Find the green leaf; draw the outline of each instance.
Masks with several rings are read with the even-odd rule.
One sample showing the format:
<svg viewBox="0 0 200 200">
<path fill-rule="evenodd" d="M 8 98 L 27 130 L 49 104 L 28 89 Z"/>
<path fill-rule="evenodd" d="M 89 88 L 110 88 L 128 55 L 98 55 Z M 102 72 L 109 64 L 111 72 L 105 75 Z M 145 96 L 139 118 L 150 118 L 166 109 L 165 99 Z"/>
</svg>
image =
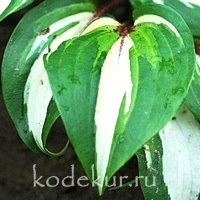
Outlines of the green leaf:
<svg viewBox="0 0 200 200">
<path fill-rule="evenodd" d="M 27 6 L 33 2 L 33 0 L 14 0 L 16 1 L 8 0 L 1 0 L 0 15 L 0 21 L 2 20 L 6 17 L 12 13 L 17 11 L 18 10 L 23 8 Z"/>
<path fill-rule="evenodd" d="M 78 156 L 85 169 L 88 176 L 92 180 L 93 176 L 91 167 L 95 164 L 95 127 L 94 118 L 98 87 L 100 77 L 101 69 L 107 53 L 119 36 L 114 31 L 115 27 L 109 27 L 105 26 L 99 30 L 99 29 L 90 34 L 87 34 L 62 44 L 56 51 L 49 56 L 46 57 L 46 64 L 45 64 L 48 74 L 49 79 L 59 111 L 67 130 L 70 141 L 73 145 Z"/>
<path fill-rule="evenodd" d="M 162 164 L 163 150 L 162 143 L 160 138 L 159 135 L 155 135 L 149 142 L 145 144 L 143 148 L 136 153 L 138 159 L 139 169 L 139 175 L 136 179 L 136 184 L 139 185 L 138 181 L 139 182 L 143 192 L 143 194 L 146 200 L 150 199 L 157 200 L 163 199 L 167 200 L 171 200 L 170 199 L 167 188 L 163 179 L 163 162 Z"/>
<path fill-rule="evenodd" d="M 200 121 L 200 56 L 198 55 L 196 55 L 196 68 L 193 80 L 192 81 L 190 88 L 188 92 L 187 98 L 186 98 L 185 102 L 187 106 L 194 115 L 197 120 Z"/>
<path fill-rule="evenodd" d="M 133 47 L 130 51 L 130 57 L 132 76 L 136 76 L 138 78 L 132 78 L 133 84 L 134 85 L 132 103 L 129 113 L 129 119 L 126 121 L 126 115 L 124 115 L 125 121 L 121 121 L 121 123 L 126 123 L 123 130 L 120 125 L 115 127 L 115 136 L 113 140 L 112 149 L 110 156 L 110 162 L 108 165 L 107 174 L 110 178 L 116 170 L 120 167 L 147 141 L 157 133 L 171 118 L 177 111 L 187 93 L 194 69 L 194 53 L 193 40 L 189 31 L 185 23 L 180 16 L 176 14 L 173 10 L 163 6 L 147 5 L 134 10 L 134 18 L 136 19 L 134 31 L 129 34 L 134 43 Z M 121 119 L 118 117 L 118 125 Z M 134 103 L 134 96 L 136 96 L 136 99 Z M 123 108 L 121 114 L 122 116 Z"/>
<path fill-rule="evenodd" d="M 2 84 L 5 103 L 11 117 L 14 122 L 20 136 L 27 146 L 34 150 L 34 151 L 53 156 L 60 155 L 63 151 L 55 154 L 49 151 L 46 147 L 46 143 L 49 131 L 52 125 L 59 116 L 53 97 L 53 96 L 44 67 L 43 60 L 43 55 L 49 52 L 53 52 L 63 41 L 77 36 L 81 34 L 87 24 L 92 20 L 95 7 L 90 1 L 78 0 L 74 1 L 50 0 L 42 3 L 33 9 L 24 16 L 14 31 L 7 46 L 4 56 L 2 70 Z M 55 108 L 51 111 L 50 111 L 52 107 Z"/>
<path fill-rule="evenodd" d="M 109 23 L 105 26 L 98 28 L 98 20 L 90 25 L 86 30 L 85 35 L 68 41 L 64 43 L 53 53 L 45 58 L 45 65 L 52 90 L 60 113 L 68 133 L 70 140 L 90 179 L 94 178 L 93 177 L 91 165 L 95 164 L 95 176 L 97 179 L 96 183 L 100 194 L 104 191 L 107 182 L 118 169 L 122 166 L 151 138 L 174 116 L 186 95 L 194 72 L 195 60 L 193 41 L 192 36 L 187 26 L 181 17 L 176 12 L 169 8 L 164 6 L 151 4 L 139 8 L 134 11 L 135 24 L 130 33 L 128 34 L 130 28 Z M 100 19 L 102 24 L 104 19 Z"/>
<path fill-rule="evenodd" d="M 170 0 L 130 0 L 130 1 L 134 7 L 137 7 L 143 4 L 149 3 L 152 2 L 169 6 L 178 12 L 183 18 L 189 27 L 192 32 L 193 35 L 196 36 L 200 36 L 200 23 L 199 25 L 200 17 L 200 1 L 188 0 L 178 0 L 174 1 Z"/>
<path fill-rule="evenodd" d="M 199 153 L 200 149 L 200 125 L 195 119 L 191 112 L 184 106 L 183 106 L 172 120 L 160 131 L 158 135 L 151 139 L 144 147 L 144 148 L 137 152 L 137 156 L 139 161 L 140 181 L 143 192 L 146 200 L 151 199 L 158 200 L 163 199 L 178 200 L 176 199 L 186 200 L 190 199 L 193 200 L 197 200 L 200 192 L 199 190 L 200 180 L 196 177 L 199 177 L 200 173 L 199 164 L 200 157 Z"/>
</svg>

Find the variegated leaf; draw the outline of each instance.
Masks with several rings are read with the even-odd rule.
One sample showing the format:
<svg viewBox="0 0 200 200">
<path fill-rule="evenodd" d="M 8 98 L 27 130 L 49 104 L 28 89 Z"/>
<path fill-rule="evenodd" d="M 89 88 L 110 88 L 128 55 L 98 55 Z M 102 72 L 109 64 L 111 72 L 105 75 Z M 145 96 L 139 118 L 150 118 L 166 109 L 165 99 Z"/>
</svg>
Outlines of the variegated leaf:
<svg viewBox="0 0 200 200">
<path fill-rule="evenodd" d="M 106 55 L 113 43 L 117 40 L 118 36 L 113 30 L 117 27 L 114 26 L 106 26 L 99 30 L 95 30 L 93 33 L 84 35 L 75 39 L 70 40 L 67 44 L 63 43 L 56 51 L 49 56 L 46 57 L 46 65 L 49 79 L 59 111 L 66 127 L 70 140 L 73 145 L 76 152 L 85 169 L 88 176 L 92 181 L 92 165 L 95 164 L 95 125 L 94 121 L 96 100 L 101 70 Z M 112 21 L 111 23 L 115 24 L 118 22 Z M 97 34 L 101 37 L 96 38 Z"/>
<path fill-rule="evenodd" d="M 169 6 L 178 12 L 183 18 L 184 19 L 191 30 L 194 36 L 200 36 L 200 23 L 199 25 L 200 17 L 200 1 L 198 0 L 174 0 L 176 1 L 170 0 L 129 0 L 135 8 L 143 4 L 150 3 L 150 2 L 153 3 L 165 5 Z"/>
<path fill-rule="evenodd" d="M 200 156 L 199 152 L 200 150 L 200 126 L 192 114 L 187 108 L 183 106 L 172 120 L 161 130 L 157 136 L 153 138 L 145 145 L 143 149 L 137 152 L 139 163 L 140 176 L 140 180 L 143 192 L 145 199 L 151 199 L 158 200 L 162 199 L 177 200 L 198 200 L 200 195 L 200 181 L 198 177 L 200 176 L 200 162 L 199 164 Z"/>
<path fill-rule="evenodd" d="M 0 21 L 4 19 L 4 18 L 12 13 L 17 11 L 18 10 L 27 6 L 33 2 L 33 0 L 13 0 L 15 1 L 11 0 L 0 0 Z"/>
<path fill-rule="evenodd" d="M 64 43 L 52 54 L 46 56 L 46 61 L 45 65 L 52 90 L 54 94 L 57 105 L 66 127 L 70 139 L 89 177 L 92 178 L 91 165 L 95 163 L 96 172 L 95 176 L 97 179 L 96 183 L 100 194 L 105 190 L 106 183 L 119 168 L 125 164 L 134 154 L 139 149 L 165 125 L 177 111 L 179 107 L 186 95 L 193 75 L 195 62 L 193 39 L 187 26 L 183 20 L 176 12 L 169 8 L 161 5 L 150 4 L 142 6 L 134 11 L 134 15 L 135 23 L 133 28 L 122 25 L 116 27 L 116 22 L 110 21 L 106 18 L 106 22 L 100 21 L 100 29 L 97 21 L 91 24 L 82 36 L 68 41 Z"/>
<path fill-rule="evenodd" d="M 25 143 L 32 149 L 49 155 L 60 155 L 49 152 L 46 147 L 46 143 L 49 131 L 52 125 L 59 115 L 59 111 L 56 111 L 56 107 L 51 89 L 49 85 L 48 79 L 43 62 L 43 55 L 54 51 L 63 41 L 80 35 L 87 25 L 93 18 L 94 5 L 88 1 L 80 0 L 69 2 L 50 0 L 48 2 L 44 2 L 30 11 L 20 22 L 11 37 L 4 56 L 2 74 L 4 99 L 8 110 L 16 126 L 20 136 Z M 55 113 L 51 113 L 50 108 L 54 108 Z"/>
</svg>

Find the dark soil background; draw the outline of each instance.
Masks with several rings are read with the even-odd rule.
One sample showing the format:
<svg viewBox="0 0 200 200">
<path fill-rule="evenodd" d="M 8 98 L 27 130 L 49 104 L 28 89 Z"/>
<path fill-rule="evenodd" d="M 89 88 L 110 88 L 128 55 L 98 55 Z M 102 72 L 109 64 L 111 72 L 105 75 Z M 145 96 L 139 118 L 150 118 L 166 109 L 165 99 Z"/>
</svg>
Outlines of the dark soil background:
<svg viewBox="0 0 200 200">
<path fill-rule="evenodd" d="M 3 100 L 2 93 L 0 90 L 0 200 L 10 200 L 14 199 L 19 200 L 29 199 L 30 200 L 41 200 L 45 199 L 52 200 L 77 200 L 81 199 L 90 200 L 105 200 L 109 199 L 124 200 L 143 200 L 142 194 L 139 187 L 126 187 L 118 190 L 112 191 L 107 190 L 103 196 L 99 197 L 97 193 L 91 184 L 87 187 L 81 187 L 77 185 L 75 180 L 75 186 L 71 187 L 65 187 L 60 184 L 56 187 L 48 188 L 50 187 L 33 187 L 33 165 L 36 164 L 37 178 L 43 176 L 40 182 L 45 185 L 46 179 L 52 176 L 57 176 L 61 179 L 72 174 L 71 170 L 71 166 L 74 165 L 74 173 L 75 179 L 85 175 L 83 169 L 76 156 L 72 146 L 69 146 L 68 150 L 65 155 L 59 158 L 51 158 L 43 157 L 34 153 L 25 146 L 19 137 L 13 124 L 7 112 Z M 2 59 L 3 53 L 7 42 L 14 28 L 19 20 L 30 7 L 30 6 L 17 13 L 13 14 L 0 23 L 0 64 Z M 51 130 L 51 141 L 50 146 L 58 146 L 63 145 L 63 140 L 65 140 L 65 131 L 61 121 L 58 121 Z M 133 158 L 118 172 L 116 176 L 126 176 L 130 177 L 123 183 L 134 179 L 138 175 L 137 162 L 136 158 Z M 127 6 L 127 1 L 121 0 L 121 3 L 118 9 L 112 8 L 113 13 L 123 19 L 127 17 L 128 13 L 125 14 L 124 11 Z M 36 0 L 34 6 L 40 1 Z M 70 184 L 70 181 L 66 182 L 66 184 Z M 54 184 L 52 179 L 51 184 Z"/>
</svg>

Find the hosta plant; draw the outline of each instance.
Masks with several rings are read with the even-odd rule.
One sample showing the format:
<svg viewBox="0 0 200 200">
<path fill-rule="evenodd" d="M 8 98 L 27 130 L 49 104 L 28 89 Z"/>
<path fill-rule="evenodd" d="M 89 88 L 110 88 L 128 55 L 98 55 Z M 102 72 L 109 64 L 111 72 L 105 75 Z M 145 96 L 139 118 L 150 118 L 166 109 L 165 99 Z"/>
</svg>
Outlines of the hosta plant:
<svg viewBox="0 0 200 200">
<path fill-rule="evenodd" d="M 131 0 L 127 12 L 131 12 L 130 17 L 123 21 L 119 21 L 108 12 L 118 5 L 118 0 L 111 0 L 100 6 L 98 1 L 92 0 L 46 0 L 28 12 L 21 20 L 15 29 L 6 47 L 2 65 L 2 89 L 6 106 L 20 136 L 26 145 L 35 152 L 49 156 L 61 156 L 67 149 L 67 145 L 59 152 L 51 152 L 47 147 L 47 141 L 51 127 L 60 116 L 66 128 L 66 133 L 89 179 L 94 178 L 90 167 L 94 165 L 97 192 L 101 195 L 105 192 L 107 183 L 112 177 L 128 160 L 137 155 L 139 166 L 140 182 L 145 199 L 195 200 L 199 198 L 200 178 L 200 158 L 199 154 L 200 150 L 200 53 L 200 3 L 196 1 L 186 1 L 182 0 L 172 1 L 147 1 Z M 0 11 L 0 19 L 33 1 L 6 1 Z M 156 186 L 149 188 L 142 177 L 153 177 L 156 181 Z"/>
</svg>

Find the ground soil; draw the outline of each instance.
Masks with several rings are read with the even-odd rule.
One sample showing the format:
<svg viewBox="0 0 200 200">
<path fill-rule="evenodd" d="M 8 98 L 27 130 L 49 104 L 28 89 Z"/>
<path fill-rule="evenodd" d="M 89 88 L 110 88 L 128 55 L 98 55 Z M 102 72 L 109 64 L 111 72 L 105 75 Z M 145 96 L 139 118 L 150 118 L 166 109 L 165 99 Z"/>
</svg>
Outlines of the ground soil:
<svg viewBox="0 0 200 200">
<path fill-rule="evenodd" d="M 27 199 L 32 200 L 40 200 L 44 199 L 53 200 L 77 200 L 81 199 L 90 200 L 96 199 L 103 200 L 109 199 L 124 200 L 142 200 L 143 198 L 139 187 L 128 187 L 113 191 L 107 190 L 103 196 L 99 197 L 97 193 L 91 184 L 87 187 L 81 187 L 76 184 L 75 180 L 75 186 L 65 187 L 60 184 L 56 187 L 39 187 L 41 186 L 33 187 L 34 179 L 33 166 L 36 165 L 37 178 L 43 176 L 40 182 L 45 185 L 45 181 L 52 176 L 56 176 L 61 180 L 67 176 L 71 176 L 72 172 L 72 166 L 74 166 L 74 175 L 76 180 L 80 177 L 85 175 L 85 174 L 81 165 L 77 158 L 72 146 L 70 145 L 65 155 L 59 158 L 51 158 L 43 157 L 34 153 L 25 146 L 19 137 L 14 126 L 8 114 L 4 105 L 1 90 L 0 93 L 0 200 L 13 200 L 11 199 L 21 200 Z M 14 27 L 24 11 L 19 14 L 15 14 L 0 23 L 0 62 L 1 62 L 4 49 L 8 39 Z M 117 174 L 117 177 L 122 176 L 128 176 L 128 179 L 124 181 L 125 182 L 134 179 L 138 172 L 136 158 L 132 158 Z M 51 138 L 53 142 L 49 145 L 55 146 L 55 144 L 59 146 L 63 144 L 64 134 L 65 131 L 61 121 L 58 121 L 52 129 L 52 134 Z M 71 184 L 70 179 L 67 184 Z M 50 184 L 54 184 L 53 180 Z"/>
</svg>

